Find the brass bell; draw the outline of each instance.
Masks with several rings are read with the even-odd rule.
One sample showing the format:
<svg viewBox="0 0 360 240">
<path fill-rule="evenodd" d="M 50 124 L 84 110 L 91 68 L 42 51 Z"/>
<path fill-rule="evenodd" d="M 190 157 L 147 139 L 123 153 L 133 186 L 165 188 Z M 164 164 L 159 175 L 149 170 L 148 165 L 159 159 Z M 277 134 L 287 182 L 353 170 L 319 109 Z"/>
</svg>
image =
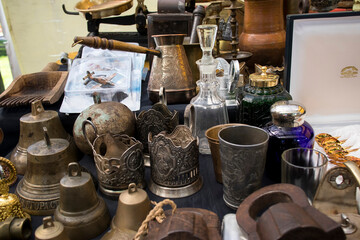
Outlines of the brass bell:
<svg viewBox="0 0 360 240">
<path fill-rule="evenodd" d="M 43 139 L 43 135 L 42 130 L 45 126 L 49 131 L 49 135 L 53 138 L 57 138 L 66 139 L 70 144 L 71 154 L 70 154 L 74 161 L 76 161 L 78 153 L 75 143 L 73 139 L 65 130 L 62 125 L 59 117 L 56 111 L 49 110 L 45 111 L 40 101 L 34 101 L 31 106 L 31 113 L 23 115 L 20 119 L 20 130 L 19 141 L 15 148 L 12 152 L 10 159 L 14 164 L 17 170 L 18 174 L 23 175 L 25 174 L 27 163 L 27 148 L 31 145 Z"/>
<path fill-rule="evenodd" d="M 102 240 L 133 239 L 137 231 L 147 216 L 151 209 L 151 204 L 149 198 L 147 194 L 143 189 L 137 188 L 136 183 L 130 183 L 128 189 L 128 190 L 121 193 L 119 197 L 118 206 L 116 214 L 112 220 L 111 225 L 111 230 L 103 236 Z"/>
<path fill-rule="evenodd" d="M 33 215 L 52 215 L 54 212 L 59 202 L 60 192 L 60 180 L 65 175 L 68 164 L 73 161 L 69 148 L 70 148 L 69 142 L 65 139 L 55 138 L 50 139 L 46 128 L 43 128 L 43 134 L 45 135 L 45 139 L 33 144 L 28 148 L 27 165 L 27 170 L 24 176 L 16 187 L 16 193 L 19 197 L 21 204 L 25 211 Z"/>
<path fill-rule="evenodd" d="M 61 222 L 64 226 L 69 238 L 79 240 L 84 239 L 91 239 L 99 235 L 108 228 L 110 221 L 110 215 L 104 200 L 99 196 L 97 195 L 93 181 L 89 173 L 81 172 L 81 169 L 78 163 L 70 163 L 68 167 L 68 174 L 61 179 L 60 184 L 60 203 L 55 212 L 54 215 L 55 220 Z"/>
<path fill-rule="evenodd" d="M 63 224 L 59 222 L 53 220 L 51 216 L 50 216 L 43 218 L 43 224 L 36 229 L 35 234 L 35 239 L 38 240 L 70 240 L 67 235 L 64 228 Z"/>
</svg>

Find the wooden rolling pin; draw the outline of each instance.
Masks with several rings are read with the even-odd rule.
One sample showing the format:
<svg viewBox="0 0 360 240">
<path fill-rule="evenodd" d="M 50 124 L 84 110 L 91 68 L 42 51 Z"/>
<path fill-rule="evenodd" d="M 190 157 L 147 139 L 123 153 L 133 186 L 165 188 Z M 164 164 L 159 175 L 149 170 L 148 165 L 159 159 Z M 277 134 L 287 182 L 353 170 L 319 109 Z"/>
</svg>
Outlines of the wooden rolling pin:
<svg viewBox="0 0 360 240">
<path fill-rule="evenodd" d="M 135 45 L 120 41 L 114 40 L 109 40 L 104 38 L 96 37 L 82 37 L 76 36 L 74 39 L 74 44 L 73 42 L 72 47 L 78 44 L 81 44 L 90 47 L 98 49 L 100 48 L 102 49 L 117 50 L 133 52 L 142 53 L 147 54 L 147 53 L 155 55 L 159 57 L 161 57 L 161 52 L 157 50 L 150 49 L 145 47 Z"/>
</svg>

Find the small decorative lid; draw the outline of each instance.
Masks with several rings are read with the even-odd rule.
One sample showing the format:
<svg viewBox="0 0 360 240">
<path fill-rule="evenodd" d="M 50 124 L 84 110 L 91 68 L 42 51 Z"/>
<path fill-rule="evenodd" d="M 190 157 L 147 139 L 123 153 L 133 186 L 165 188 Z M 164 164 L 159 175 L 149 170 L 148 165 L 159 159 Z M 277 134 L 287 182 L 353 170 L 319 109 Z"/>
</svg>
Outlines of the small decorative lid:
<svg viewBox="0 0 360 240">
<path fill-rule="evenodd" d="M 283 127 L 296 127 L 300 126 L 304 123 L 304 119 L 306 115 L 306 108 L 299 103 L 291 100 L 288 101 L 279 101 L 275 103 L 271 106 L 270 111 L 272 116 L 272 120 L 275 125 Z"/>
<path fill-rule="evenodd" d="M 249 76 L 251 86 L 260 87 L 273 87 L 277 85 L 278 84 L 279 76 L 275 74 L 269 73 L 267 73 L 267 67 L 264 66 L 261 68 L 262 72 L 261 74 L 257 73 L 254 73 Z"/>
</svg>

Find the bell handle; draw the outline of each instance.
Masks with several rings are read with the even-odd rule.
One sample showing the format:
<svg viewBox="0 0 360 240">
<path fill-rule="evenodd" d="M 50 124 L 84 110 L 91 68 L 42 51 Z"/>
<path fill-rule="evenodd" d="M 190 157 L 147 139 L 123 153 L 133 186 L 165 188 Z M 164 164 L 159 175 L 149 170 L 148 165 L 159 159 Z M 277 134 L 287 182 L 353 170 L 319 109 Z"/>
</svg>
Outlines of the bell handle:
<svg viewBox="0 0 360 240">
<path fill-rule="evenodd" d="M 135 183 L 130 183 L 128 187 L 128 193 L 131 194 L 137 192 L 137 187 Z"/>
<path fill-rule="evenodd" d="M 96 37 L 82 37 L 76 36 L 74 39 L 74 43 L 71 45 L 74 46 L 80 44 L 90 47 L 98 49 L 99 48 L 103 49 L 116 50 L 141 53 L 147 54 L 147 53 L 155 55 L 159 57 L 161 57 L 161 52 L 157 50 L 150 49 L 145 47 L 139 46 L 132 44 L 120 41 L 114 40 L 109 40 L 104 38 Z"/>
<path fill-rule="evenodd" d="M 41 101 L 39 100 L 37 100 L 31 103 L 31 115 L 34 116 L 38 115 L 43 112 L 45 111 Z"/>
<path fill-rule="evenodd" d="M 94 149 L 94 148 L 87 135 L 86 130 L 86 125 L 89 124 L 93 129 L 95 133 L 96 137 L 98 137 L 97 129 L 96 127 L 91 120 L 84 120 L 82 124 L 82 131 L 85 139 L 88 143 L 91 148 Z"/>
<path fill-rule="evenodd" d="M 195 108 L 193 104 L 188 104 L 185 109 L 184 114 L 184 125 L 186 125 L 190 129 L 194 136 L 195 126 Z"/>
<path fill-rule="evenodd" d="M 78 163 L 76 162 L 72 162 L 68 164 L 68 176 L 73 177 L 81 177 L 81 169 Z"/>
<path fill-rule="evenodd" d="M 52 146 L 51 145 L 50 137 L 49 137 L 47 128 L 45 127 L 43 127 L 44 137 L 45 142 L 48 147 Z"/>
<path fill-rule="evenodd" d="M 43 220 L 43 227 L 44 229 L 48 228 L 53 227 L 55 226 L 53 220 L 51 216 L 46 216 L 48 217 L 44 217 Z"/>
</svg>

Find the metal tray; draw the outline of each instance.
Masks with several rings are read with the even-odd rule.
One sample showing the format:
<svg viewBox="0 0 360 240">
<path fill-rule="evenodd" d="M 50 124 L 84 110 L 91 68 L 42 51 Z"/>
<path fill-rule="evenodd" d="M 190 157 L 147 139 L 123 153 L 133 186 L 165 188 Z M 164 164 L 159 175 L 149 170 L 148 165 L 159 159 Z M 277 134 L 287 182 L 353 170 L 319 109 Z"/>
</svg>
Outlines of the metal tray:
<svg viewBox="0 0 360 240">
<path fill-rule="evenodd" d="M 85 15 L 87 13 L 91 14 L 93 19 L 99 19 L 113 15 L 118 15 L 125 11 L 129 9 L 133 6 L 133 1 L 131 0 L 124 0 L 102 1 L 98 1 L 82 0 L 75 5 L 75 9 L 81 13 Z"/>
</svg>

